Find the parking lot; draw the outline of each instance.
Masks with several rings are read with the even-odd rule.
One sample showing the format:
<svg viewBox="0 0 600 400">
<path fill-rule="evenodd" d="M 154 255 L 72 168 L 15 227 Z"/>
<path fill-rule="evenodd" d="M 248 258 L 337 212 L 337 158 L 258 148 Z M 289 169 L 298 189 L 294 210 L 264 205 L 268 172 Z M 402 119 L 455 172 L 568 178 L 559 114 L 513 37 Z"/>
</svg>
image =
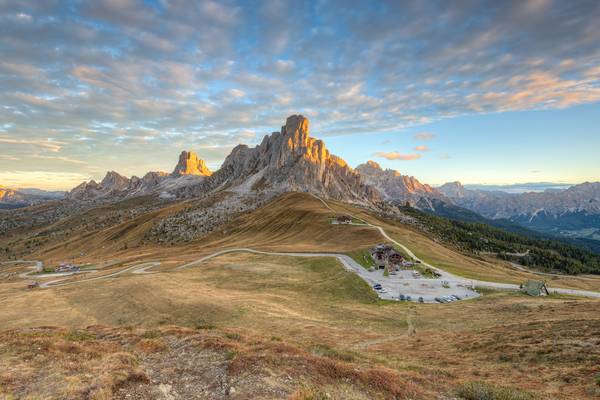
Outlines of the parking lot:
<svg viewBox="0 0 600 400">
<path fill-rule="evenodd" d="M 381 285 L 382 290 L 377 290 L 381 298 L 393 300 L 410 297 L 410 301 L 419 301 L 419 297 L 426 303 L 436 302 L 436 298 L 454 295 L 462 300 L 473 298 L 480 296 L 477 292 L 472 289 L 467 281 L 459 281 L 439 279 L 416 278 L 412 270 L 404 270 L 398 271 L 396 275 L 384 276 L 383 270 L 376 270 L 372 272 L 366 271 L 367 275 L 372 287 L 377 284 Z"/>
</svg>

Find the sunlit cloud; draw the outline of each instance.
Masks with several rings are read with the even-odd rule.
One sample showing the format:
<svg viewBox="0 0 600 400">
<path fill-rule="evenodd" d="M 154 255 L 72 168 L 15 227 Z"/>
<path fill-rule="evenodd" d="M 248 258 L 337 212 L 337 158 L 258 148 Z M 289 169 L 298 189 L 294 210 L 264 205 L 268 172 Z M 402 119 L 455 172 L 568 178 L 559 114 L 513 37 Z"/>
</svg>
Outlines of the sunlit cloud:
<svg viewBox="0 0 600 400">
<path fill-rule="evenodd" d="M 435 138 L 435 134 L 430 132 L 419 132 L 413 136 L 414 139 L 418 141 L 429 141 L 434 139 Z"/>
<path fill-rule="evenodd" d="M 52 152 L 58 152 L 66 142 L 55 141 L 47 139 L 46 140 L 40 139 L 33 140 L 23 139 L 18 139 L 4 136 L 0 136 L 0 143 L 3 143 L 13 145 L 22 145 L 39 147 L 43 148 Z"/>
<path fill-rule="evenodd" d="M 414 148 L 415 151 L 424 152 L 426 152 L 430 150 L 428 146 L 423 145 L 419 145 Z"/>
<path fill-rule="evenodd" d="M 423 156 L 420 154 L 402 154 L 398 152 L 377 152 L 374 154 L 378 157 L 384 158 L 388 160 L 402 160 L 406 161 L 415 160 L 420 158 Z"/>
</svg>

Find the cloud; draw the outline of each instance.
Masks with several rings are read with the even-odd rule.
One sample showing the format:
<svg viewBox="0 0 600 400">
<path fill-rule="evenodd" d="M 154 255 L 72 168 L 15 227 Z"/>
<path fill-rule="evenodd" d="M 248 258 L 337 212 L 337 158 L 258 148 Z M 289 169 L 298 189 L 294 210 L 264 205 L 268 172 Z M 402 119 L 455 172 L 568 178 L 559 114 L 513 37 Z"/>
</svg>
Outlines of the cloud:
<svg viewBox="0 0 600 400">
<path fill-rule="evenodd" d="M 430 150 L 428 146 L 423 145 L 419 145 L 414 148 L 415 151 L 424 152 L 426 152 Z"/>
<path fill-rule="evenodd" d="M 87 163 L 83 161 L 63 156 L 50 156 L 36 155 L 31 156 L 34 158 L 46 160 L 57 161 L 61 161 L 66 163 L 82 165 Z"/>
<path fill-rule="evenodd" d="M 4 157 L 0 162 L 3 170 L 20 161 L 6 159 L 6 155 L 26 161 L 33 151 L 49 151 L 64 159 L 42 160 L 45 168 L 65 168 L 66 160 L 87 160 L 78 166 L 98 175 L 109 163 L 125 173 L 142 174 L 146 168 L 172 168 L 170 158 L 189 146 L 217 146 L 224 150 L 244 140 L 252 144 L 281 125 L 289 114 L 304 113 L 312 119 L 312 130 L 320 136 L 397 132 L 451 117 L 516 110 L 556 109 L 600 101 L 600 28 L 600 8 L 592 1 L 507 0 L 490 7 L 487 2 L 372 2 L 361 0 L 350 10 L 342 0 L 303 2 L 268 0 L 257 6 L 238 0 L 191 2 L 183 0 L 152 2 L 141 0 L 100 0 L 89 2 L 0 1 L 0 24 L 2 32 L 2 59 L 0 63 L 0 143 Z M 208 163 L 219 164 L 226 150 L 210 152 Z M 130 145 L 146 156 L 129 163 Z M 413 139 L 423 141 L 435 139 L 432 132 L 418 132 Z M 244 130 L 257 133 L 254 137 L 242 134 Z M 433 14 L 439 23 L 431 24 Z"/>
<path fill-rule="evenodd" d="M 45 140 L 41 139 L 32 140 L 22 139 L 17 139 L 9 137 L 4 136 L 0 136 L 0 143 L 10 144 L 15 145 L 26 145 L 40 147 L 44 149 L 48 150 L 52 152 L 58 152 L 66 142 L 55 141 L 48 139 Z"/>
<path fill-rule="evenodd" d="M 433 133 L 429 132 L 419 132 L 413 136 L 414 139 L 418 141 L 428 141 L 432 140 L 437 136 Z"/>
<path fill-rule="evenodd" d="M 374 154 L 378 157 L 384 158 L 390 160 L 402 160 L 406 161 L 415 160 L 420 158 L 423 156 L 420 154 L 402 154 L 398 152 L 377 152 Z"/>
</svg>

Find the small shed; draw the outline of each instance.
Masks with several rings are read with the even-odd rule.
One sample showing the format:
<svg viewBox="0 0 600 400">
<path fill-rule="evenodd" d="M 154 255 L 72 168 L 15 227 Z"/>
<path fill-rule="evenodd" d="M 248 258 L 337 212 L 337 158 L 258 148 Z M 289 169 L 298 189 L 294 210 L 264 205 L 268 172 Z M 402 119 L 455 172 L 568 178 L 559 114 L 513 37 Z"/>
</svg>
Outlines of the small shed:
<svg viewBox="0 0 600 400">
<path fill-rule="evenodd" d="M 549 295 L 549 292 L 546 286 L 545 282 L 541 281 L 533 280 L 529 280 L 521 285 L 522 291 L 531 296 L 542 296 Z"/>
<path fill-rule="evenodd" d="M 349 216 L 345 215 L 341 215 L 337 217 L 337 220 L 339 224 L 351 224 L 352 220 Z"/>
</svg>

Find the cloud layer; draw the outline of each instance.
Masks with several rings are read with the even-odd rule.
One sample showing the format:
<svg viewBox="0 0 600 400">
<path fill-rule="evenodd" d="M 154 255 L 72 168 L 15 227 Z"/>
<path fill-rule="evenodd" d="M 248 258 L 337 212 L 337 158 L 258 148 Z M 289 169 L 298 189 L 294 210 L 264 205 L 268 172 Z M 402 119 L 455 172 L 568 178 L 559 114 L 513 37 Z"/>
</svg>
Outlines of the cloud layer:
<svg viewBox="0 0 600 400">
<path fill-rule="evenodd" d="M 245 2 L 164 0 L 160 1 L 124 0 L 68 1 L 0 0 L 0 170 L 38 170 L 73 171 L 97 177 L 108 163 L 126 172 L 173 164 L 178 151 L 187 147 L 198 151 L 214 169 L 235 143 L 256 141 L 282 124 L 286 115 L 301 112 L 312 118 L 314 130 L 321 135 L 338 135 L 393 131 L 443 118 L 468 114 L 533 109 L 561 108 L 600 100 L 600 3 L 596 1 L 522 0 L 495 2 L 360 2 L 350 9 L 344 1 L 299 2 L 271 0 L 254 5 Z M 416 140 L 433 139 L 429 132 L 417 133 Z"/>
</svg>

